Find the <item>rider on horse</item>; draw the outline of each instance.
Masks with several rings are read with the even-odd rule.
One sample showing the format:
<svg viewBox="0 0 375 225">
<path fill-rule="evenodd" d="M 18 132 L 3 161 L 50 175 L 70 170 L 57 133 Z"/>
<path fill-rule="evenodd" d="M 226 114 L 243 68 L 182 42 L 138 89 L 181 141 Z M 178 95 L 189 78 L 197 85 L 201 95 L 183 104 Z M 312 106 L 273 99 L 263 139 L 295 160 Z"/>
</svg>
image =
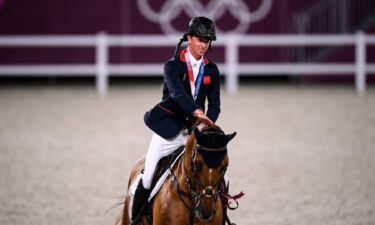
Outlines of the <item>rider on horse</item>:
<svg viewBox="0 0 375 225">
<path fill-rule="evenodd" d="M 163 96 L 161 101 L 149 111 L 145 114 L 144 119 L 147 126 L 154 132 L 146 156 L 144 172 L 135 192 L 133 203 L 131 221 L 131 225 L 139 223 L 140 215 L 144 204 L 147 200 L 150 193 L 151 183 L 158 161 L 163 157 L 169 155 L 179 147 L 186 144 L 187 139 L 193 125 L 197 120 L 206 124 L 213 124 L 218 118 L 220 111 L 220 75 L 217 66 L 205 56 L 206 51 L 211 48 L 211 43 L 216 40 L 215 26 L 212 20 L 205 17 L 196 17 L 191 20 L 185 33 L 177 45 L 174 57 L 165 64 L 164 69 L 164 77 Z M 188 40 L 188 47 L 181 51 L 179 51 L 181 44 Z M 205 108 L 205 100 L 209 101 L 207 111 Z"/>
</svg>

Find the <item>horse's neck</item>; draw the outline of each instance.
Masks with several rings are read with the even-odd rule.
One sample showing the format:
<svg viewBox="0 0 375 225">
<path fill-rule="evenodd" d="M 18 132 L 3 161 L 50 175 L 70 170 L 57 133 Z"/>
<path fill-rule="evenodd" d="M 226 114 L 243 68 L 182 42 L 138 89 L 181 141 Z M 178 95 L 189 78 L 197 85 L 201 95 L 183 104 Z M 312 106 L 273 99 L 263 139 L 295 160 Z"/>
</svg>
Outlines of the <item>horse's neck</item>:
<svg viewBox="0 0 375 225">
<path fill-rule="evenodd" d="M 186 144 L 185 151 L 184 159 L 182 163 L 185 169 L 184 170 L 187 176 L 191 176 L 190 175 L 189 171 L 191 171 L 190 169 L 191 159 L 193 156 L 195 149 L 196 142 L 195 138 L 194 133 L 192 133 L 189 138 Z"/>
<path fill-rule="evenodd" d="M 184 158 L 190 159 L 192 156 L 195 148 L 196 142 L 195 136 L 194 133 L 194 131 L 189 137 L 186 143 L 185 151 L 185 155 L 186 157 Z"/>
<path fill-rule="evenodd" d="M 193 156 L 193 152 L 195 145 L 195 139 L 194 134 L 195 133 L 191 134 L 187 142 L 186 143 L 184 155 L 180 160 L 177 167 L 176 167 L 174 171 L 178 178 L 180 188 L 185 191 L 189 190 L 189 187 L 187 182 L 186 182 L 191 176 L 191 172 L 190 174 L 191 169 L 190 167 L 191 157 Z"/>
<path fill-rule="evenodd" d="M 184 190 L 185 191 L 187 191 L 189 187 L 187 184 L 186 180 L 190 175 L 189 173 L 190 169 L 190 165 L 186 164 L 185 155 L 181 160 L 178 165 L 175 169 L 175 171 L 174 171 L 177 176 L 178 181 L 180 188 Z"/>
</svg>

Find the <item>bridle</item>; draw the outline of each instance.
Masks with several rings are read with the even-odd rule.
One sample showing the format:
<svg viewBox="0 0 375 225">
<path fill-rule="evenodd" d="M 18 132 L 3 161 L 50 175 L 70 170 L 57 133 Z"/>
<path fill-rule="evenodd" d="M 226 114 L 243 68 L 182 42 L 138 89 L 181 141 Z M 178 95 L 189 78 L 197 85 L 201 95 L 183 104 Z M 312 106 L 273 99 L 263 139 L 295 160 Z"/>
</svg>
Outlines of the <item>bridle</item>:
<svg viewBox="0 0 375 225">
<path fill-rule="evenodd" d="M 194 224 L 194 218 L 199 211 L 200 202 L 203 197 L 210 198 L 214 199 L 214 204 L 217 200 L 219 195 L 219 185 L 223 179 L 226 171 L 226 169 L 221 173 L 218 180 L 213 184 L 215 185 L 204 186 L 200 180 L 196 178 L 195 169 L 195 161 L 197 153 L 197 149 L 203 147 L 198 145 L 195 147 L 194 154 L 190 160 L 190 165 L 192 177 L 187 176 L 187 169 L 184 163 L 185 159 L 185 154 L 180 161 L 177 170 L 178 174 L 176 177 L 170 167 L 171 179 L 177 192 L 179 197 L 185 206 L 189 210 L 190 214 L 190 224 Z M 177 178 L 181 176 L 182 170 L 184 173 L 184 180 L 188 187 L 188 192 L 182 190 Z M 192 208 L 186 201 L 183 197 L 190 199 L 193 203 Z M 198 187 L 202 189 L 201 193 L 198 191 Z M 214 216 L 214 212 L 212 216 L 210 219 Z M 222 149 L 218 149 L 219 151 Z M 183 166 L 180 165 L 183 164 Z"/>
<path fill-rule="evenodd" d="M 226 170 L 225 170 L 220 174 L 219 179 L 215 182 L 213 186 L 208 186 L 204 187 L 199 179 L 196 178 L 195 163 L 197 150 L 195 150 L 193 156 L 190 161 L 190 168 L 192 168 L 192 177 L 189 179 L 186 174 L 186 169 L 184 164 L 184 168 L 186 180 L 186 181 L 189 185 L 189 189 L 190 189 L 197 194 L 196 199 L 193 199 L 196 204 L 200 202 L 198 201 L 203 197 L 213 198 L 216 202 L 218 195 L 218 191 L 217 191 L 219 183 L 221 182 L 224 177 Z M 198 187 L 202 188 L 202 193 L 200 194 L 196 192 L 197 188 Z M 197 146 L 196 149 L 200 147 L 201 146 Z"/>
</svg>

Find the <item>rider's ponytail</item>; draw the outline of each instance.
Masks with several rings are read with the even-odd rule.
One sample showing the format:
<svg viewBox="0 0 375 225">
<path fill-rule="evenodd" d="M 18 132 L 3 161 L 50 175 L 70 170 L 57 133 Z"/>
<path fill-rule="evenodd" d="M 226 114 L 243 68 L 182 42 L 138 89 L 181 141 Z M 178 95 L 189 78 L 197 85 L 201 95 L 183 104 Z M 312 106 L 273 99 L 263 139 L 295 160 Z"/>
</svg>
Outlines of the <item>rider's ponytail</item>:
<svg viewBox="0 0 375 225">
<path fill-rule="evenodd" d="M 184 36 L 183 39 L 182 37 L 176 47 L 174 55 L 176 57 L 178 57 L 180 47 L 183 42 L 187 40 L 186 39 Z"/>
</svg>

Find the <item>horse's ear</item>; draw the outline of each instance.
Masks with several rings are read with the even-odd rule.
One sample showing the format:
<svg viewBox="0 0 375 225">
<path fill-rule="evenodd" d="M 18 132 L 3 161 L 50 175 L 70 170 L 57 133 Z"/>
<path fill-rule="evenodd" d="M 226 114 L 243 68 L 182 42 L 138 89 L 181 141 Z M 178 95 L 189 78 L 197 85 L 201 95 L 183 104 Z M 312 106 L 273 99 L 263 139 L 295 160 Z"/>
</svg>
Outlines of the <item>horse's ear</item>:
<svg viewBox="0 0 375 225">
<path fill-rule="evenodd" d="M 236 135 L 236 132 L 234 132 L 234 133 L 226 135 L 226 139 L 228 140 L 226 140 L 228 144 Z"/>
<path fill-rule="evenodd" d="M 200 132 L 198 128 L 195 128 L 194 131 L 195 137 L 198 142 L 202 140 L 203 139 L 203 135 L 202 132 Z"/>
</svg>

